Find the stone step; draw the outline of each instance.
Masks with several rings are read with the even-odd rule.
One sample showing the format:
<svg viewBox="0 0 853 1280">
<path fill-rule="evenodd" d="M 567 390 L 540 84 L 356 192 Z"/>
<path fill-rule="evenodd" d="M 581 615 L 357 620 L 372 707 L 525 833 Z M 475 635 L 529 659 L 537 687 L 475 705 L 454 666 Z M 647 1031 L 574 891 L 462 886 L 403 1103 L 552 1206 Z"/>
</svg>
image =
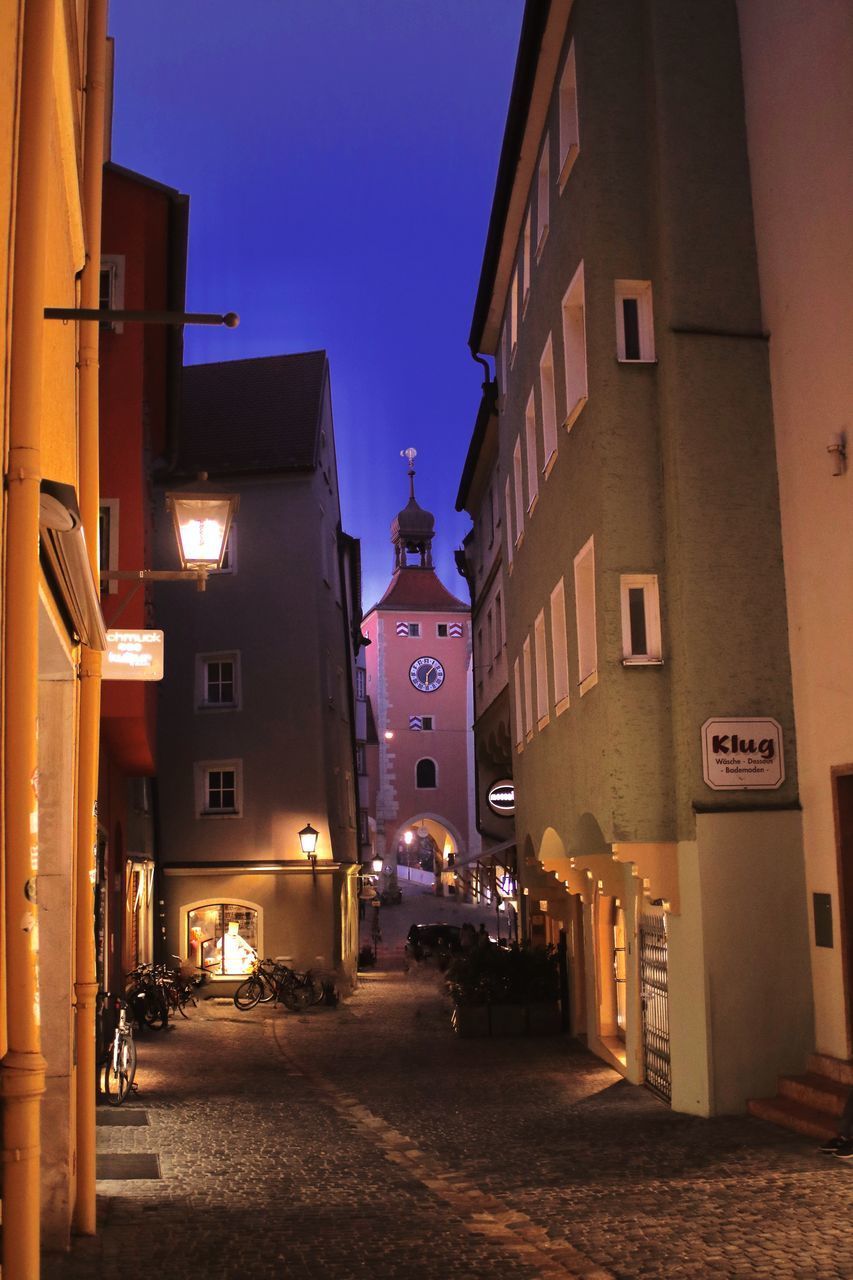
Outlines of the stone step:
<svg viewBox="0 0 853 1280">
<path fill-rule="evenodd" d="M 789 1097 L 778 1095 L 774 1098 L 752 1099 L 748 1101 L 748 1110 L 750 1114 L 798 1133 L 818 1139 L 825 1139 L 834 1135 L 837 1127 L 832 1116 L 827 1113 L 805 1105 Z"/>
<path fill-rule="evenodd" d="M 853 1086 L 853 1060 L 849 1059 L 845 1060 L 818 1054 L 814 1054 L 809 1057 L 807 1068 L 809 1072 L 827 1077 L 849 1088 Z"/>
<path fill-rule="evenodd" d="M 801 1076 L 781 1077 L 779 1081 L 779 1094 L 792 1099 L 814 1110 L 825 1113 L 832 1119 L 841 1116 L 849 1091 L 848 1086 L 826 1076 L 810 1071 Z"/>
</svg>

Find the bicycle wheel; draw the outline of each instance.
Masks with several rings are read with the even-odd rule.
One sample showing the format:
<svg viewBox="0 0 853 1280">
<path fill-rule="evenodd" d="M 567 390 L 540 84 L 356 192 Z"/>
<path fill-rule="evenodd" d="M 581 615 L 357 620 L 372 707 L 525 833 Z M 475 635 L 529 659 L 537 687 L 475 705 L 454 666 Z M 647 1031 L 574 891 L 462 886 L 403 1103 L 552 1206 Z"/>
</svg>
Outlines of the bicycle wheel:
<svg viewBox="0 0 853 1280">
<path fill-rule="evenodd" d="M 168 1023 L 169 1015 L 168 1006 L 163 992 L 158 988 L 148 988 L 145 992 L 145 996 L 143 1008 L 144 1023 L 153 1029 L 165 1029 Z"/>
<path fill-rule="evenodd" d="M 310 988 L 302 983 L 291 982 L 283 985 L 280 991 L 280 998 L 287 1008 L 292 1011 L 302 1011 L 312 1003 L 312 993 Z"/>
<path fill-rule="evenodd" d="M 263 989 L 263 993 L 260 997 L 261 1003 L 268 1003 L 275 1000 L 277 993 L 277 986 L 275 981 L 265 974 L 259 974 L 258 978 L 261 983 Z"/>
<path fill-rule="evenodd" d="M 133 1087 L 137 1060 L 135 1042 L 130 1035 L 120 1037 L 117 1046 L 115 1042 L 109 1057 L 103 1067 L 103 1091 L 109 1105 L 118 1106 L 124 1102 Z"/>
<path fill-rule="evenodd" d="M 240 1010 L 245 1011 L 255 1007 L 262 999 L 264 995 L 264 983 L 254 974 L 238 986 L 233 997 L 234 1004 Z"/>
</svg>

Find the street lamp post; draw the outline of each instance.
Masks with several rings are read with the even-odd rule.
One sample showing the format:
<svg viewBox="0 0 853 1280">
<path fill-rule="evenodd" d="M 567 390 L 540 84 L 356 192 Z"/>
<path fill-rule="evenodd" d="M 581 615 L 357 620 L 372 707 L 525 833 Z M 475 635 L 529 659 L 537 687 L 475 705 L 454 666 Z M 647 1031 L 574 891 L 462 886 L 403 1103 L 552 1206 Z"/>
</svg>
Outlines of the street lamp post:
<svg viewBox="0 0 853 1280">
<path fill-rule="evenodd" d="M 302 852 L 311 864 L 312 874 L 312 879 L 316 880 L 316 866 L 317 858 L 316 847 L 319 833 L 313 827 L 310 823 L 306 823 L 306 826 L 298 832 Z"/>
</svg>

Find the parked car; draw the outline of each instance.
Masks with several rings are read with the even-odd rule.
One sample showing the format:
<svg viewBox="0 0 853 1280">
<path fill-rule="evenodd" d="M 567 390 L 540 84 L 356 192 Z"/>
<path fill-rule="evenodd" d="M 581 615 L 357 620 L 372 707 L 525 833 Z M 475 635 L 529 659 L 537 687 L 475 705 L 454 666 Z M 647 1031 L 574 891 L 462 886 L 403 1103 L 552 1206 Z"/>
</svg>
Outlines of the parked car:
<svg viewBox="0 0 853 1280">
<path fill-rule="evenodd" d="M 459 926 L 443 923 L 434 924 L 413 924 L 408 933 L 405 949 L 406 955 L 417 961 L 435 959 L 442 968 L 451 956 L 461 950 L 461 931 Z"/>
</svg>

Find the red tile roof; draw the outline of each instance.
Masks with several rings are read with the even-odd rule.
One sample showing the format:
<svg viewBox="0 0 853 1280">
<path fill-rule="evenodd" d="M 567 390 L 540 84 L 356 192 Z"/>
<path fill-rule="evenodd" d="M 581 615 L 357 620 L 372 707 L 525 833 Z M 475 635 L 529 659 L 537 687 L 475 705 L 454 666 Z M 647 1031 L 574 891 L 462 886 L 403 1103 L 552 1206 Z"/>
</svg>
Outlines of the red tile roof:
<svg viewBox="0 0 853 1280">
<path fill-rule="evenodd" d="M 451 594 L 440 581 L 433 570 L 406 566 L 395 573 L 387 590 L 381 599 L 372 609 L 395 610 L 399 609 L 432 610 L 451 612 L 470 612 L 470 606 Z"/>
</svg>

